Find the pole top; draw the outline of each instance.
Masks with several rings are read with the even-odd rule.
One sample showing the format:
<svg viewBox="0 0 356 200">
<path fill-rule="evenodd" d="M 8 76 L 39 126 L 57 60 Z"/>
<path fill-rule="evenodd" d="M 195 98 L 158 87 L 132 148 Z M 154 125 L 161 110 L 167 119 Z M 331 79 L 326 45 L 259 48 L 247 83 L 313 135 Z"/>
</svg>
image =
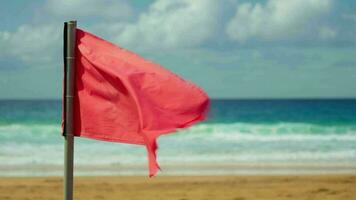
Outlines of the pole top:
<svg viewBox="0 0 356 200">
<path fill-rule="evenodd" d="M 70 20 L 72 21 L 68 21 L 65 23 L 70 24 L 76 24 L 78 22 L 75 20 Z"/>
</svg>

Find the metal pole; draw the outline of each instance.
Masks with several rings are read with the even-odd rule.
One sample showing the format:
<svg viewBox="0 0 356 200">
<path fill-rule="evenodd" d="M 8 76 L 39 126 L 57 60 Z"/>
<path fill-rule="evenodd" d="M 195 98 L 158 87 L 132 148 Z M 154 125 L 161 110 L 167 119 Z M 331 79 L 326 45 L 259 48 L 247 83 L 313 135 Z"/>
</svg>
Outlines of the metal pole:
<svg viewBox="0 0 356 200">
<path fill-rule="evenodd" d="M 75 61 L 76 25 L 76 21 L 65 22 L 64 39 L 64 45 L 65 73 L 65 109 L 65 129 L 64 133 L 65 141 L 65 156 L 64 185 L 64 200 L 73 200 L 73 170 L 74 144 L 73 121 L 73 104 L 75 75 Z"/>
</svg>

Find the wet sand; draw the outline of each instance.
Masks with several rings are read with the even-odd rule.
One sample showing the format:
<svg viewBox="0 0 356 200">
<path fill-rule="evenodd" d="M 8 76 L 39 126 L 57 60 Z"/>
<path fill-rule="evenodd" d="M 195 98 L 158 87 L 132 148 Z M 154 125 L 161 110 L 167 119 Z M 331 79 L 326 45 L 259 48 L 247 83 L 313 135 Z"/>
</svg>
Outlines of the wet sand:
<svg viewBox="0 0 356 200">
<path fill-rule="evenodd" d="M 318 176 L 184 176 L 180 177 L 166 176 L 159 176 L 154 178 L 125 176 L 121 177 L 75 177 L 75 186 L 74 199 L 79 200 L 101 199 L 116 200 L 120 199 L 127 200 L 137 200 L 141 199 L 146 200 L 209 200 L 215 199 L 228 200 L 246 200 L 269 199 L 278 200 L 282 199 L 301 200 L 351 200 L 356 199 L 356 175 L 322 175 Z M 0 200 L 28 200 L 33 199 L 40 200 L 63 199 L 63 179 L 59 177 L 0 177 Z"/>
</svg>

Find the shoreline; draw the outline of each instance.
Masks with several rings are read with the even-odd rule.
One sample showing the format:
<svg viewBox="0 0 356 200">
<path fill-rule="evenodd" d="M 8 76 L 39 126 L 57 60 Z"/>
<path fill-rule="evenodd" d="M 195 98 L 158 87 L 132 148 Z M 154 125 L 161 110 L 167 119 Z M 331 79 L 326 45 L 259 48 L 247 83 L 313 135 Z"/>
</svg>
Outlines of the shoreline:
<svg viewBox="0 0 356 200">
<path fill-rule="evenodd" d="M 332 199 L 336 200 L 356 198 L 356 174 L 350 174 L 348 175 L 307 175 L 253 176 L 159 176 L 152 178 L 145 176 L 111 176 L 75 177 L 74 184 L 74 199 L 143 199 L 147 200 L 160 199 L 194 200 L 207 199 L 235 200 L 280 199 L 302 200 L 305 199 L 320 199 L 325 200 Z M 0 199 L 14 200 L 17 199 L 61 199 L 63 194 L 63 181 L 62 177 L 0 177 Z"/>
<path fill-rule="evenodd" d="M 160 176 L 177 176 L 181 175 L 186 176 L 231 176 L 250 176 L 248 175 L 257 176 L 302 175 L 343 175 L 356 174 L 356 164 L 350 163 L 332 163 L 334 164 L 318 163 L 301 164 L 295 163 L 241 163 L 237 164 L 227 163 L 217 163 L 194 164 L 190 163 L 184 164 L 173 163 L 167 164 L 162 163 L 161 168 L 163 169 L 157 174 Z M 140 164 L 130 165 L 127 164 L 123 165 L 75 165 L 74 174 L 80 176 L 132 176 L 136 175 L 143 176 L 147 175 L 148 171 L 146 164 Z M 22 165 L 6 165 L 2 164 L 0 167 L 0 177 L 24 177 L 33 176 L 38 177 L 57 176 L 61 176 L 64 169 L 64 165 L 46 165 L 42 164 Z"/>
</svg>

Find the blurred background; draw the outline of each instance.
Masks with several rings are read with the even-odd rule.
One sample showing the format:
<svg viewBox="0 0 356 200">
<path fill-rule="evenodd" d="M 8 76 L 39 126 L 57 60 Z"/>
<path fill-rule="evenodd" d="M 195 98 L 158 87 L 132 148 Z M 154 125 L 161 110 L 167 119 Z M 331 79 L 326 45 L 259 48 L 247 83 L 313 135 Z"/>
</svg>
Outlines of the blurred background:
<svg viewBox="0 0 356 200">
<path fill-rule="evenodd" d="M 164 175 L 279 174 L 315 174 L 356 173 L 356 167 L 356 47 L 356 1 L 318 0 L 224 0 L 220 1 L 210 0 L 134 0 L 130 1 L 120 0 L 65 0 L 61 1 L 49 0 L 28 1 L 14 0 L 1 3 L 0 11 L 0 176 L 33 176 L 62 175 L 63 167 L 63 139 L 61 135 L 61 102 L 63 69 L 62 44 L 63 22 L 67 20 L 78 20 L 78 27 L 104 38 L 122 47 L 127 48 L 157 63 L 202 87 L 212 99 L 210 116 L 207 121 L 172 135 L 162 136 L 159 140 L 158 159 Z M 141 146 L 113 143 L 77 138 L 75 142 L 75 175 L 147 175 L 146 149 Z"/>
</svg>

